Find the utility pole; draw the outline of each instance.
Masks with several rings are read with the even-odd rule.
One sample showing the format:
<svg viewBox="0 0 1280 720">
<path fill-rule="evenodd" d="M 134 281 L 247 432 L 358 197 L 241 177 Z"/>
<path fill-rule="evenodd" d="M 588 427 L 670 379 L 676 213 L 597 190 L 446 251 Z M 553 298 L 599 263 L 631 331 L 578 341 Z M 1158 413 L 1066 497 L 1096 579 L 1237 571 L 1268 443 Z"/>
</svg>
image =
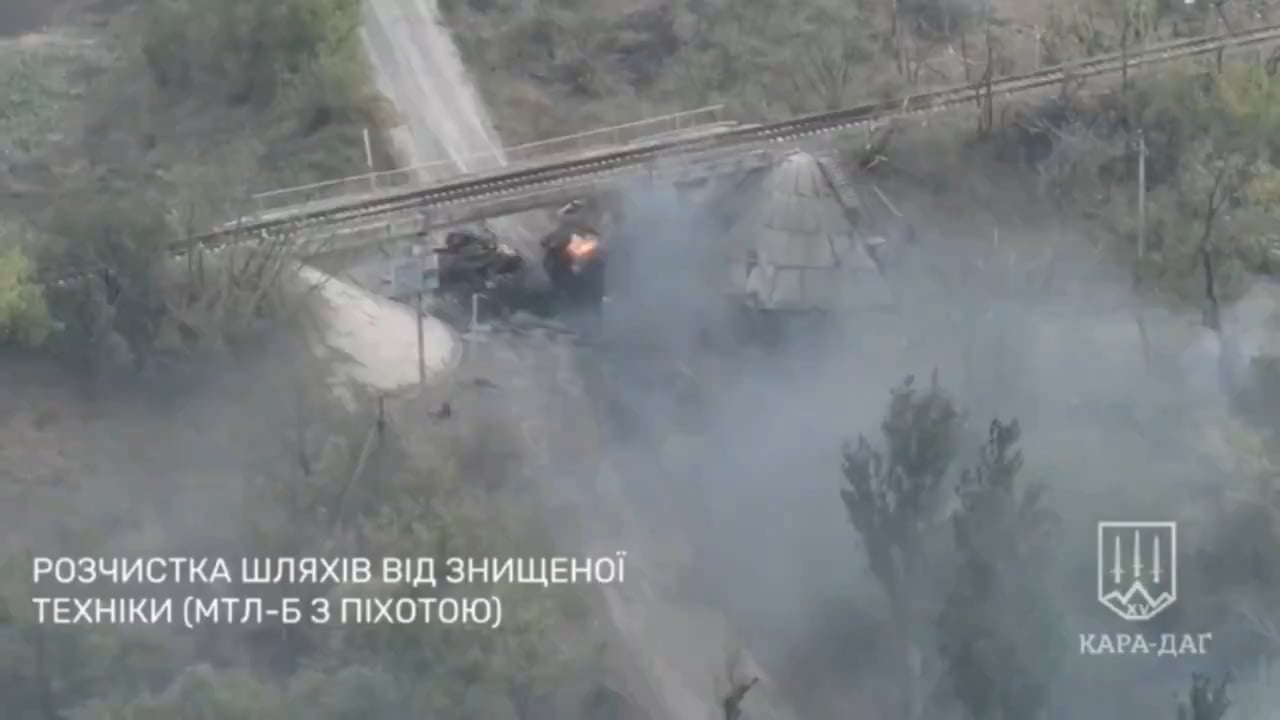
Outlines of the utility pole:
<svg viewBox="0 0 1280 720">
<path fill-rule="evenodd" d="M 376 190 L 376 181 L 374 161 L 372 151 L 371 136 L 367 127 L 363 129 L 363 139 L 366 162 L 370 175 L 370 180 L 371 188 Z"/>
<path fill-rule="evenodd" d="M 417 351 L 418 362 L 419 385 L 425 385 L 426 379 L 423 323 L 424 323 L 423 293 L 422 289 L 418 289 L 416 300 Z"/>
<path fill-rule="evenodd" d="M 1146 148 L 1144 131 L 1138 128 L 1138 224 L 1137 253 L 1132 272 L 1132 281 L 1135 294 L 1135 318 L 1140 338 L 1144 363 L 1149 370 L 1151 359 L 1150 342 L 1145 324 L 1141 304 L 1143 298 L 1137 297 L 1141 279 L 1142 270 L 1141 265 L 1145 256 L 1146 204 Z"/>
</svg>

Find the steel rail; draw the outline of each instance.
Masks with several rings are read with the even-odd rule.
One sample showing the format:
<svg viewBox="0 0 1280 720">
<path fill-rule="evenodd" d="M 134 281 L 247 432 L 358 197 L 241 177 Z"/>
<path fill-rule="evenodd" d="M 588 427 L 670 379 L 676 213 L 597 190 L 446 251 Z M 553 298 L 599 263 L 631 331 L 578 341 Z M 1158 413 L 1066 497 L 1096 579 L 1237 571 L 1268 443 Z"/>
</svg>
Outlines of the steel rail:
<svg viewBox="0 0 1280 720">
<path fill-rule="evenodd" d="M 356 185 L 368 185 L 373 191 L 348 192 L 346 196 L 383 194 L 413 183 L 399 183 L 394 180 L 455 166 L 461 161 L 496 161 L 496 166 L 490 165 L 489 172 L 541 163 L 553 162 L 584 153 L 641 141 L 665 137 L 699 128 L 722 127 L 723 104 L 703 107 L 639 120 L 499 149 L 495 152 L 472 154 L 456 159 L 443 159 L 413 166 L 366 173 L 256 193 L 249 198 L 261 211 L 282 210 L 311 203 L 315 199 L 274 204 L 276 198 Z M 627 132 L 657 127 L 660 131 L 626 137 Z M 684 126 L 683 121 L 710 114 L 712 121 L 700 121 Z M 326 199 L 332 200 L 343 196 L 339 194 Z M 549 152 L 547 148 L 560 148 Z"/>
<path fill-rule="evenodd" d="M 211 249 L 265 237 L 276 232 L 291 233 L 310 226 L 346 223 L 394 213 L 418 211 L 514 194 L 561 182 L 617 175 L 667 161 L 694 165 L 731 154 L 756 150 L 779 143 L 850 131 L 892 120 L 936 112 L 979 101 L 987 91 L 986 82 L 979 81 L 767 124 L 733 128 L 710 135 L 641 144 L 557 162 L 455 180 L 371 198 L 338 202 L 328 207 L 305 209 L 295 214 L 256 220 L 246 218 L 174 244 L 172 251 L 179 255 L 196 248 Z M 1172 41 L 1130 53 L 1127 58 L 1120 53 L 1111 53 L 990 81 L 990 95 L 1002 98 L 1052 86 L 1069 80 L 1109 75 L 1179 59 L 1191 58 L 1221 51 L 1235 51 L 1280 40 L 1280 25 L 1270 25 L 1227 36 L 1215 35 Z"/>
</svg>

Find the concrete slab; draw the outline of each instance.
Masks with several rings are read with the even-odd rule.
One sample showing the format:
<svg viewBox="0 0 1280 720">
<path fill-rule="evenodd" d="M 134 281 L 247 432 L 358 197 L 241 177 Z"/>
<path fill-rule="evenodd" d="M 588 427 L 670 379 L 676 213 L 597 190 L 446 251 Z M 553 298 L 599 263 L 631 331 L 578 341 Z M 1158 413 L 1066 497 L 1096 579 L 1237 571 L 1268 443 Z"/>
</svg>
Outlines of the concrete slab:
<svg viewBox="0 0 1280 720">
<path fill-rule="evenodd" d="M 336 361 L 337 375 L 333 380 L 338 387 L 354 383 L 380 392 L 390 393 L 410 387 L 419 381 L 416 320 L 413 310 L 404 305 L 379 296 L 313 268 L 303 266 L 298 275 L 320 298 L 323 314 L 324 338 L 320 352 Z M 462 346 L 450 328 L 438 319 L 426 315 L 422 324 L 424 352 L 423 359 L 429 382 L 457 366 Z"/>
</svg>

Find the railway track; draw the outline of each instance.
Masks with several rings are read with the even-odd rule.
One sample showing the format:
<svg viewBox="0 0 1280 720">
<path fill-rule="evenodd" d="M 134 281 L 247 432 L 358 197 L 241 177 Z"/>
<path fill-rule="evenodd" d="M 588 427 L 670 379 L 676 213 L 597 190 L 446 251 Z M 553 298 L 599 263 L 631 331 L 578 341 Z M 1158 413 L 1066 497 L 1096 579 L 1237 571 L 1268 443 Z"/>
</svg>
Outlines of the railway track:
<svg viewBox="0 0 1280 720">
<path fill-rule="evenodd" d="M 318 225 L 343 224 L 409 212 L 427 213 L 435 209 L 523 194 L 564 183 L 574 183 L 640 173 L 656 165 L 671 164 L 695 165 L 734 154 L 759 150 L 772 145 L 860 130 L 892 120 L 930 114 L 979 101 L 986 90 L 985 83 L 970 83 L 767 124 L 736 127 L 708 135 L 645 143 L 557 162 L 480 175 L 374 197 L 338 201 L 323 207 L 308 207 L 296 213 L 276 213 L 269 219 L 244 219 L 174 244 L 173 252 L 180 255 L 195 248 L 214 249 L 230 244 L 294 233 Z M 1171 41 L 1128 54 L 1111 53 L 992 81 L 990 90 L 992 101 L 1051 87 L 1069 81 L 1137 71 L 1165 62 L 1261 47 L 1280 42 L 1280 25 L 1268 25 L 1228 36 L 1214 35 Z M 85 274 L 88 270 L 66 268 L 44 276 L 45 282 L 62 282 Z"/>
</svg>

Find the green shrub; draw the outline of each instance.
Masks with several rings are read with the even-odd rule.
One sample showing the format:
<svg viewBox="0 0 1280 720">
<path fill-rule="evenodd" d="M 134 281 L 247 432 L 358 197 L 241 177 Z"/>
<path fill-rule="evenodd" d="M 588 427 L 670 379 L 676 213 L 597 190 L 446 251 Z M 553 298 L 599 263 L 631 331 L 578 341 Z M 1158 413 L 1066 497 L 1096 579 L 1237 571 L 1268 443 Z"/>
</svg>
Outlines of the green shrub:
<svg viewBox="0 0 1280 720">
<path fill-rule="evenodd" d="M 34 274 L 34 265 L 27 255 L 22 245 L 24 230 L 20 227 L 0 224 L 0 342 L 11 342 L 26 346 L 42 345 L 52 327 L 50 314 L 41 288 L 32 282 Z"/>
<path fill-rule="evenodd" d="M 217 89 L 233 104 L 270 103 L 292 79 L 302 76 L 312 65 L 359 44 L 360 4 L 355 0 L 229 0 L 213 3 L 190 0 L 153 0 L 147 11 L 142 44 L 144 57 L 157 86 L 172 90 Z"/>
<path fill-rule="evenodd" d="M 65 59 L 62 54 L 51 51 L 30 52 L 19 49 L 0 50 L 0 95 L 6 99 L 4 109 L 0 115 L 0 173 L 7 172 L 41 154 L 58 124 L 72 91 L 65 74 Z"/>
</svg>

